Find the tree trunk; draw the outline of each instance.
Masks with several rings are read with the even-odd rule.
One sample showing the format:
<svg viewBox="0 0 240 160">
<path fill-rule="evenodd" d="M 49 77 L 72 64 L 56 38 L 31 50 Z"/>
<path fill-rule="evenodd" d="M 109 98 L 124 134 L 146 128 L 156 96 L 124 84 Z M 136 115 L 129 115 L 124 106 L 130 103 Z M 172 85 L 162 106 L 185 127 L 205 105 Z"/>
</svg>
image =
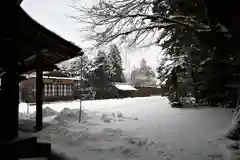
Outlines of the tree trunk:
<svg viewBox="0 0 240 160">
<path fill-rule="evenodd" d="M 178 78 L 176 73 L 176 69 L 175 67 L 172 73 L 172 76 L 173 90 L 175 93 L 174 101 L 176 102 L 180 102 L 180 97 L 178 83 Z"/>
<path fill-rule="evenodd" d="M 191 46 L 188 50 L 187 48 L 186 54 L 187 52 L 189 64 L 187 66 L 188 72 L 193 84 L 194 89 L 193 93 L 195 98 L 195 102 L 196 104 L 199 103 L 198 93 L 197 82 L 194 72 L 193 67 L 192 59 L 192 55 L 191 51 L 192 47 Z"/>
</svg>

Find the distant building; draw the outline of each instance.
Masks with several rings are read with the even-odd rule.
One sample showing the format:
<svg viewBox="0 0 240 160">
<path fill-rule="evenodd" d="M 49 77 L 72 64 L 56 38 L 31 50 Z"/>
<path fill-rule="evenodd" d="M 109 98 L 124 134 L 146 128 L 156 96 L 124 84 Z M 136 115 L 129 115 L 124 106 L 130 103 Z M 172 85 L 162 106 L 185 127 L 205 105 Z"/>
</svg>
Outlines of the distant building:
<svg viewBox="0 0 240 160">
<path fill-rule="evenodd" d="M 74 85 L 80 80 L 73 78 L 61 77 L 57 77 L 43 76 L 44 88 L 44 93 L 43 100 L 46 101 L 65 100 L 70 100 L 74 98 Z M 36 98 L 36 78 L 37 77 L 33 76 L 25 80 L 20 83 L 20 96 L 22 101 L 31 102 L 35 102 Z"/>
<path fill-rule="evenodd" d="M 143 72 L 139 69 L 134 69 L 136 70 L 132 71 L 131 78 L 131 85 L 138 86 L 156 86 L 156 78 L 150 77 L 152 78 L 147 77 L 145 72 Z"/>
<path fill-rule="evenodd" d="M 53 101 L 64 100 L 79 99 L 81 95 L 83 99 L 94 99 L 95 94 L 92 90 L 91 86 L 86 79 L 82 78 L 82 82 L 80 76 L 71 78 L 66 76 L 66 75 L 58 71 L 53 71 L 49 72 L 45 72 L 43 77 L 44 87 L 44 95 L 43 100 L 46 101 Z M 28 75 L 24 75 L 28 78 L 25 80 L 21 81 L 20 86 L 20 100 L 28 102 L 35 102 L 36 96 L 36 73 L 32 73 Z"/>
<path fill-rule="evenodd" d="M 128 84 L 122 83 L 114 83 L 113 85 L 115 88 L 119 99 L 120 98 L 129 97 L 133 97 L 135 96 L 135 92 L 138 90 L 132 86 Z"/>
</svg>

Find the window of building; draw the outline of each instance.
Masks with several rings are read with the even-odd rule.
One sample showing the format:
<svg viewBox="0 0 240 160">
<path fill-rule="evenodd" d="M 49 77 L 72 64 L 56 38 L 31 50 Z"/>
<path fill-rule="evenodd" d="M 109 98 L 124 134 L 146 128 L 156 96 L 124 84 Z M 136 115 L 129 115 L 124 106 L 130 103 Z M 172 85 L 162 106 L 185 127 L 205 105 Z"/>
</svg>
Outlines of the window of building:
<svg viewBox="0 0 240 160">
<path fill-rule="evenodd" d="M 69 95 L 72 95 L 72 85 L 69 85 Z"/>
<path fill-rule="evenodd" d="M 72 94 L 72 88 L 70 87 L 73 87 L 69 84 L 67 88 L 67 92 L 68 96 L 71 96 Z"/>
<path fill-rule="evenodd" d="M 50 96 L 50 84 L 47 84 L 47 95 Z"/>
<path fill-rule="evenodd" d="M 59 83 L 58 88 L 59 86 L 58 91 L 58 95 L 61 96 L 62 96 L 61 92 L 62 93 L 61 83 L 60 85 Z"/>
<path fill-rule="evenodd" d="M 57 95 L 60 96 L 61 96 L 61 85 L 59 84 L 57 84 Z"/>
<path fill-rule="evenodd" d="M 35 83 L 32 87 L 32 92 L 35 97 L 36 95 L 36 87 Z"/>
<path fill-rule="evenodd" d="M 55 84 L 52 84 L 52 96 L 55 96 Z"/>
<path fill-rule="evenodd" d="M 62 83 L 61 86 L 61 95 L 64 96 L 64 87 Z"/>
<path fill-rule="evenodd" d="M 48 84 L 45 85 L 46 89 L 46 96 L 48 96 Z"/>
<path fill-rule="evenodd" d="M 66 93 L 67 87 L 67 86 L 68 85 L 64 84 L 64 96 L 67 96 L 67 91 Z"/>
<path fill-rule="evenodd" d="M 47 84 L 47 95 L 50 96 L 50 84 Z"/>
<path fill-rule="evenodd" d="M 44 84 L 44 96 L 47 96 L 47 84 Z"/>
<path fill-rule="evenodd" d="M 69 85 L 67 83 L 66 88 L 66 95 L 69 96 Z"/>
<path fill-rule="evenodd" d="M 58 96 L 58 85 L 56 84 L 54 84 L 54 88 L 55 96 Z"/>
<path fill-rule="evenodd" d="M 48 90 L 49 96 L 52 96 L 52 84 L 48 84 Z"/>
</svg>

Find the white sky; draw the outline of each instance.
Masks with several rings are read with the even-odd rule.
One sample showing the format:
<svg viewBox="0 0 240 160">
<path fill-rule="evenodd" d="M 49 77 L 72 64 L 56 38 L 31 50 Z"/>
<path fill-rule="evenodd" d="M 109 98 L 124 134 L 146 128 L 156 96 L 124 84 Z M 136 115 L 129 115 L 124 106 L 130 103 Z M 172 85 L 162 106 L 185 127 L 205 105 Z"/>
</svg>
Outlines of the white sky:
<svg viewBox="0 0 240 160">
<path fill-rule="evenodd" d="M 41 24 L 47 28 L 51 30 L 62 37 L 68 40 L 73 42 L 83 49 L 91 43 L 84 41 L 83 34 L 81 36 L 81 32 L 77 31 L 83 24 L 80 24 L 74 20 L 68 17 L 77 13 L 68 5 L 71 5 L 73 1 L 71 0 L 23 0 L 22 5 L 21 5 L 29 14 L 33 18 Z M 145 58 L 149 65 L 155 69 L 157 65 L 157 57 L 161 50 L 161 47 L 150 47 L 152 48 L 140 49 L 142 50 L 131 51 L 125 48 L 120 48 L 125 56 L 127 53 L 127 58 L 123 58 L 124 60 L 128 58 L 129 64 L 124 61 L 125 68 L 127 69 L 134 65 L 138 67 L 141 59 Z M 90 5 L 95 1 L 91 0 L 78 0 L 78 3 L 83 6 Z"/>
</svg>

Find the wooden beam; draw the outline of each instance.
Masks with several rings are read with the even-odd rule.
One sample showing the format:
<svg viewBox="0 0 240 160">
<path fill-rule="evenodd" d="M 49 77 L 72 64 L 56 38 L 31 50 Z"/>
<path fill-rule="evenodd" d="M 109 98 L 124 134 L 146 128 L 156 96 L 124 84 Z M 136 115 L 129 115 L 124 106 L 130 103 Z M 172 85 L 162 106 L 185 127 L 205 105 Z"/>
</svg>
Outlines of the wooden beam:
<svg viewBox="0 0 240 160">
<path fill-rule="evenodd" d="M 2 103 L 1 107 L 1 111 L 2 115 L 0 117 L 0 124 L 2 128 L 4 128 L 0 133 L 0 138 L 2 142 L 5 142 L 10 141 L 18 137 L 18 115 L 19 95 L 19 77 L 17 73 L 13 71 L 9 71 L 9 72 L 4 73 L 1 78 L 1 91 L 0 95 L 1 99 L 0 103 Z"/>
<path fill-rule="evenodd" d="M 41 130 L 43 125 L 42 118 L 43 118 L 42 115 L 43 96 L 44 87 L 43 80 L 43 55 L 44 54 L 41 53 L 37 54 L 37 59 L 36 76 L 36 130 L 39 131 Z"/>
</svg>

